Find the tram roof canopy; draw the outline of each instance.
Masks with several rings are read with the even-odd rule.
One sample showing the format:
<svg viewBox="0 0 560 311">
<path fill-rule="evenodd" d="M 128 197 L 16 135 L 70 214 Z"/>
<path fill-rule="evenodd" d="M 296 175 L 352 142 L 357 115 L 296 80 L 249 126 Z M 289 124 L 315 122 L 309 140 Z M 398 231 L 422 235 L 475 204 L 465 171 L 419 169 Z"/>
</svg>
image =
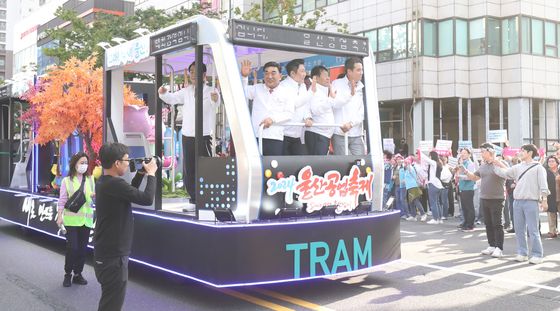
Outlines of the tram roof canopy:
<svg viewBox="0 0 560 311">
<path fill-rule="evenodd" d="M 201 27 L 197 24 L 202 20 L 222 23 L 224 31 L 221 35 L 227 36 L 234 46 L 236 56 L 239 61 L 247 59 L 258 67 L 269 61 L 283 62 L 296 58 L 303 58 L 318 54 L 345 56 L 367 56 L 369 51 L 368 38 L 344 34 L 330 33 L 292 27 L 237 20 L 230 20 L 228 26 L 223 22 L 209 19 L 205 17 L 197 16 L 158 31 L 107 49 L 105 57 L 105 70 L 120 68 L 130 72 L 147 73 L 153 73 L 155 60 L 154 55 L 158 54 L 162 55 L 163 63 L 171 65 L 177 73 L 185 69 L 194 61 L 194 45 L 201 42 Z M 211 49 L 206 45 L 204 62 L 212 69 Z"/>
</svg>

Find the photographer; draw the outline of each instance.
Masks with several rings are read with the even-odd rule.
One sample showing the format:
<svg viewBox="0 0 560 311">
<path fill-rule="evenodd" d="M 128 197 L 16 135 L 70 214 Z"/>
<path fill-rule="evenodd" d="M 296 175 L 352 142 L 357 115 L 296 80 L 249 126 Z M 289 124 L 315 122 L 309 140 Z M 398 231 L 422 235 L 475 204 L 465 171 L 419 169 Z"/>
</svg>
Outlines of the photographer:
<svg viewBox="0 0 560 311">
<path fill-rule="evenodd" d="M 94 267 L 97 280 L 101 285 L 102 292 L 98 310 L 120 310 L 124 302 L 128 277 L 128 257 L 131 250 L 134 222 L 132 212 L 131 203 L 142 205 L 151 205 L 153 201 L 155 192 L 157 164 L 154 158 L 148 163 L 143 163 L 144 171 L 138 171 L 130 185 L 123 179 L 119 177 L 124 175 L 129 168 L 130 161 L 128 151 L 128 147 L 120 143 L 107 143 L 102 146 L 99 152 L 99 156 L 104 172 L 97 182 L 96 187 L 96 203 L 97 221 L 94 236 Z M 144 192 L 138 189 L 144 175 L 147 175 L 147 182 Z"/>
</svg>

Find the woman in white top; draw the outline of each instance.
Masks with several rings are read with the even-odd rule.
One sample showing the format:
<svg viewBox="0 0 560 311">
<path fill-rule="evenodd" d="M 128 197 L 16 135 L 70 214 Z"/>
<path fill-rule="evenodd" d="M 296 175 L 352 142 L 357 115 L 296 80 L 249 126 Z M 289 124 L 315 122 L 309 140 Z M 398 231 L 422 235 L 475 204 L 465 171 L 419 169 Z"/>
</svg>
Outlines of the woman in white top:
<svg viewBox="0 0 560 311">
<path fill-rule="evenodd" d="M 429 224 L 434 224 L 443 223 L 442 216 L 443 211 L 440 202 L 440 198 L 442 194 L 444 188 L 439 177 L 441 177 L 442 168 L 442 164 L 439 158 L 439 156 L 436 151 L 431 151 L 429 157 L 420 152 L 422 162 L 426 163 L 428 166 L 428 198 L 430 207 L 432 214 L 433 219 L 427 222 Z"/>
</svg>

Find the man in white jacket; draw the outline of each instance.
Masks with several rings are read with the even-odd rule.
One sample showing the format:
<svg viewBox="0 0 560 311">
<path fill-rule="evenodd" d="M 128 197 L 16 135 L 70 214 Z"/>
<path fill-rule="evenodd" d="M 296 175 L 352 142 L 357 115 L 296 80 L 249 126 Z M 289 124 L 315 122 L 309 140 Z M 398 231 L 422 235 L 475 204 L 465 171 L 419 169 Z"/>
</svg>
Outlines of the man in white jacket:
<svg viewBox="0 0 560 311">
<path fill-rule="evenodd" d="M 191 84 L 185 79 L 185 87 L 178 91 L 172 93 L 162 86 L 159 89 L 159 97 L 165 102 L 172 105 L 183 104 L 182 142 L 183 150 L 183 176 L 185 189 L 190 196 L 189 203 L 196 204 L 195 181 L 195 102 L 196 70 L 195 61 L 188 66 Z M 219 94 L 215 89 L 203 83 L 203 138 L 205 147 L 201 152 L 203 156 L 211 156 L 211 135 L 215 129 L 216 115 L 216 110 L 219 104 Z M 207 80 L 206 79 L 207 66 L 203 64 L 203 81 Z M 193 210 L 191 206 L 188 210 Z"/>
<path fill-rule="evenodd" d="M 345 77 L 336 80 L 332 83 L 332 87 L 336 95 L 338 103 L 333 107 L 335 122 L 342 125 L 340 128 L 336 128 L 332 138 L 334 153 L 336 155 L 345 155 L 345 144 L 344 135 L 348 133 L 348 144 L 349 154 L 354 155 L 365 155 L 365 145 L 362 136 L 362 124 L 364 119 L 363 86 L 361 81 L 363 74 L 363 65 L 361 59 L 354 57 L 346 59 L 345 66 Z"/>
<path fill-rule="evenodd" d="M 306 75 L 305 67 L 303 59 L 294 59 L 286 64 L 286 70 L 288 77 L 279 84 L 286 90 L 289 100 L 293 102 L 295 110 L 290 123 L 305 123 L 307 127 L 312 125 L 311 113 L 309 108 L 309 104 L 312 94 L 307 88 L 304 82 Z M 284 155 L 305 155 L 307 152 L 305 144 L 301 141 L 304 134 L 304 126 L 286 126 L 284 129 Z"/>
<path fill-rule="evenodd" d="M 313 94 L 310 103 L 311 116 L 314 122 L 318 123 L 335 124 L 333 109 L 335 102 L 331 89 L 329 72 L 327 68 L 323 66 L 315 66 L 311 72 L 312 84 L 310 90 Z M 334 131 L 334 127 L 309 127 L 305 134 L 305 143 L 309 155 L 328 155 L 329 143 Z"/>
<path fill-rule="evenodd" d="M 286 90 L 280 85 L 281 73 L 281 66 L 275 62 L 268 62 L 263 66 L 264 74 L 264 84 L 248 85 L 248 76 L 252 70 L 250 61 L 246 60 L 241 63 L 241 73 L 247 99 L 253 100 L 253 103 L 251 115 L 253 128 L 256 136 L 258 138 L 260 125 L 264 127 L 262 135 L 263 139 L 262 151 L 264 156 L 273 155 L 283 155 L 284 127 L 276 125 L 291 120 L 294 114 L 294 103 L 288 99 Z"/>
</svg>

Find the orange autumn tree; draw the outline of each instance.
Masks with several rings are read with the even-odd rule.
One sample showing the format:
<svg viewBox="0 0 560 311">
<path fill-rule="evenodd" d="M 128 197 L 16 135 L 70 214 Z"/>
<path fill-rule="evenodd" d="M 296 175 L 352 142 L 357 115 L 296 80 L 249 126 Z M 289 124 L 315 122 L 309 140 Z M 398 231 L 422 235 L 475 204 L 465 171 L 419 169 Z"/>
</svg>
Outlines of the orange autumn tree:
<svg viewBox="0 0 560 311">
<path fill-rule="evenodd" d="M 95 67 L 96 57 L 92 55 L 83 61 L 76 58 L 69 59 L 63 65 L 51 67 L 46 76 L 42 78 L 41 89 L 27 97 L 34 112 L 37 135 L 35 141 L 39 144 L 44 144 L 54 140 L 65 141 L 75 130 L 83 138 L 90 159 L 95 160 L 98 150 L 102 144 L 103 112 L 103 69 Z M 143 101 L 132 92 L 129 87 L 125 86 L 123 91 L 125 104 L 144 105 Z"/>
</svg>

